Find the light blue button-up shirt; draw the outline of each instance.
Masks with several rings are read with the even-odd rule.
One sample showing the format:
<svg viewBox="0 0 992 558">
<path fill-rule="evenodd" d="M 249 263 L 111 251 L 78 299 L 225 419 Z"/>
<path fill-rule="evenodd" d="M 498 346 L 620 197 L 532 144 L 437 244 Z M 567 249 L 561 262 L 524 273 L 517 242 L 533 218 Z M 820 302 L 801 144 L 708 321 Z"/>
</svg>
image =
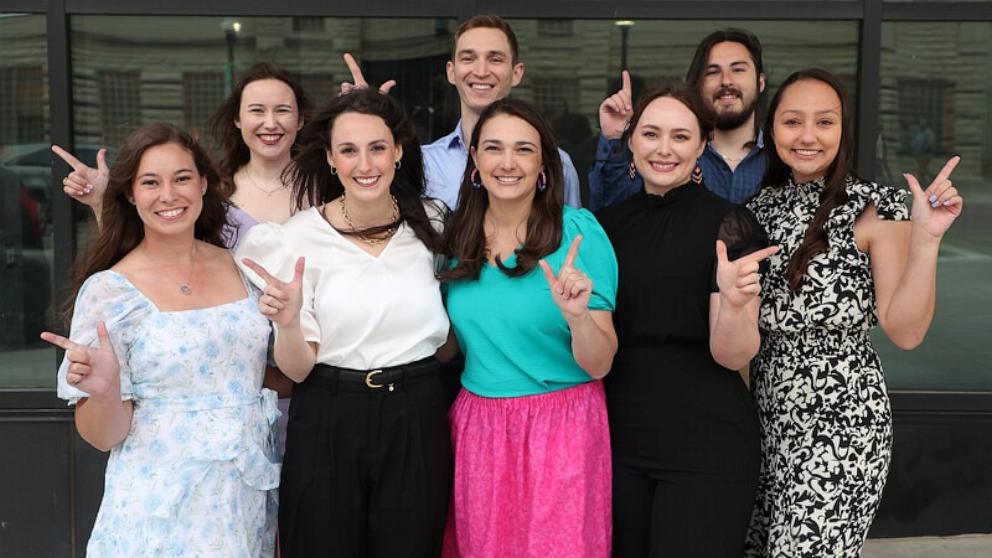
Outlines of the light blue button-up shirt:
<svg viewBox="0 0 992 558">
<path fill-rule="evenodd" d="M 456 208 L 458 195 L 469 154 L 462 132 L 460 119 L 453 132 L 436 140 L 432 143 L 422 146 L 422 152 L 426 182 L 426 195 L 441 200 L 452 210 Z M 562 160 L 565 185 L 564 198 L 565 204 L 577 208 L 581 207 L 579 178 L 569 155 L 565 151 L 558 149 Z"/>
</svg>

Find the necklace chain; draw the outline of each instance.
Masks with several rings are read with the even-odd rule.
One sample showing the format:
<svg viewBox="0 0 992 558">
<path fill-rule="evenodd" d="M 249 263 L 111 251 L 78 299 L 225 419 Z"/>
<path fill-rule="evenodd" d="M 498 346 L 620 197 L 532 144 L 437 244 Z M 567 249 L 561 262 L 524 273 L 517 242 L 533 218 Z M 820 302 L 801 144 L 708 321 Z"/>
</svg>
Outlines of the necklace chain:
<svg viewBox="0 0 992 558">
<path fill-rule="evenodd" d="M 192 289 L 190 285 L 195 265 L 195 258 L 197 250 L 196 244 L 196 240 L 194 240 L 191 252 L 190 263 L 190 268 L 187 274 L 186 282 L 180 284 L 179 289 L 182 294 L 188 296 L 193 293 Z"/>
<path fill-rule="evenodd" d="M 714 148 L 714 151 L 723 158 L 726 162 L 730 163 L 734 163 L 741 162 L 746 156 L 746 155 L 738 157 L 729 157 L 725 155 L 719 151 Z"/>
<path fill-rule="evenodd" d="M 280 179 L 280 186 L 270 190 L 261 187 L 258 183 L 253 177 L 250 173 L 246 165 L 243 169 L 243 173 L 251 184 L 258 190 L 263 193 L 267 196 L 271 196 L 275 193 L 282 190 L 286 189 L 288 185 Z"/>
<path fill-rule="evenodd" d="M 398 222 L 400 219 L 400 213 L 396 196 L 390 195 L 392 204 L 392 224 L 380 234 L 382 236 L 371 236 L 363 234 L 355 234 L 358 238 L 370 245 L 376 245 L 381 244 L 389 240 L 395 233 L 398 227 Z M 357 227 L 355 226 L 347 209 L 344 191 L 339 200 L 343 218 L 351 231 L 356 231 Z"/>
</svg>

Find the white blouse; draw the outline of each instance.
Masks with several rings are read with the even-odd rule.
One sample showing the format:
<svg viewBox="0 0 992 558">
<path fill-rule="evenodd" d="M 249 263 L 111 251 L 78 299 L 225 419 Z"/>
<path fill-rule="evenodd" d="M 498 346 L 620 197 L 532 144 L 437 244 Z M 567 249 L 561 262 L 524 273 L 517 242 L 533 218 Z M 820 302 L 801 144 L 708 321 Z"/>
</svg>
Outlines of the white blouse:
<svg viewBox="0 0 992 558">
<path fill-rule="evenodd" d="M 241 262 L 245 257 L 256 261 L 277 278 L 288 281 L 292 279 L 295 262 L 300 255 L 306 257 L 303 281 L 303 303 L 300 319 L 305 340 L 318 343 L 317 362 L 351 369 L 368 370 L 410 363 L 433 355 L 447 339 L 449 323 L 435 274 L 435 257 L 422 243 L 406 223 L 402 224 L 378 256 L 372 256 L 340 234 L 322 216 L 319 208 L 315 207 L 296 214 L 283 224 L 265 223 L 253 226 L 236 251 L 236 260 L 254 284 L 264 289 L 265 283 Z M 441 212 L 429 201 L 425 201 L 425 208 L 432 222 L 441 222 Z"/>
</svg>

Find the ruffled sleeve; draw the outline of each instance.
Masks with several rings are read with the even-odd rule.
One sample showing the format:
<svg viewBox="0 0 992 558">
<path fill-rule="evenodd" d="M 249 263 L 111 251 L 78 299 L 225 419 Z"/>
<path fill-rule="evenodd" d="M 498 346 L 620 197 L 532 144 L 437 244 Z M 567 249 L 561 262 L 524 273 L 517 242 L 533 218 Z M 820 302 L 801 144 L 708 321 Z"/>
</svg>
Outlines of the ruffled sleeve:
<svg viewBox="0 0 992 558">
<path fill-rule="evenodd" d="M 103 271 L 93 275 L 84 282 L 76 298 L 69 336 L 74 343 L 87 346 L 98 346 L 97 324 L 101 321 L 105 322 L 113 348 L 119 361 L 122 400 L 130 400 L 134 398 L 132 375 L 129 365 L 131 348 L 140 325 L 153 309 L 151 303 L 123 276 L 112 271 Z M 69 384 L 66 377 L 69 363 L 65 357 L 59 368 L 57 376 L 57 395 L 73 405 L 90 395 Z"/>
<path fill-rule="evenodd" d="M 868 195 L 872 203 L 875 205 L 877 213 L 881 219 L 900 221 L 910 220 L 910 211 L 907 205 L 907 200 L 909 196 L 909 191 L 888 186 L 884 186 L 873 183 L 866 184 L 869 188 Z"/>
<path fill-rule="evenodd" d="M 252 270 L 245 265 L 243 260 L 247 258 L 253 260 L 274 276 L 283 281 L 292 281 L 296 259 L 304 254 L 300 251 L 294 250 L 283 226 L 275 223 L 262 223 L 251 228 L 237 247 L 235 258 L 238 265 L 251 282 L 260 290 L 264 290 L 266 283 Z M 301 328 L 306 341 L 320 343 L 320 328 L 315 315 L 313 282 L 310 276 L 311 269 L 304 272 L 303 285 L 303 298 L 300 316 Z"/>
<path fill-rule="evenodd" d="M 601 310 L 613 312 L 615 308 L 618 283 L 618 267 L 615 253 L 611 243 L 605 232 L 592 213 L 587 210 L 566 207 L 563 222 L 562 246 L 555 253 L 556 259 L 549 258 L 549 262 L 556 271 L 560 268 L 575 237 L 581 234 L 583 236 L 575 262 L 576 267 L 590 277 L 594 287 L 588 305 L 591 310 Z"/>
</svg>

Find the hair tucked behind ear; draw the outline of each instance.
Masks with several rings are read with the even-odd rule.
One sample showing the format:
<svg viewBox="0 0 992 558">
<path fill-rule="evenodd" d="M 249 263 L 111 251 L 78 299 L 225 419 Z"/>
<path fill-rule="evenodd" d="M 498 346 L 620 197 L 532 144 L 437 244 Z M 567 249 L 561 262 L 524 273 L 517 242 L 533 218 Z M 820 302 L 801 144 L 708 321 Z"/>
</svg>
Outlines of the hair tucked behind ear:
<svg viewBox="0 0 992 558">
<path fill-rule="evenodd" d="M 847 202 L 846 184 L 848 177 L 856 176 L 852 168 L 853 154 L 853 131 L 849 98 L 839 80 L 833 74 L 821 69 L 813 68 L 795 72 L 784 81 L 772 99 L 764 129 L 765 147 L 768 163 L 762 187 L 787 188 L 793 170 L 782 161 L 776 150 L 774 132 L 775 114 L 785 91 L 792 85 L 802 80 L 815 80 L 824 83 L 835 91 L 841 102 L 841 121 L 842 129 L 840 145 L 836 157 L 827 170 L 824 177 L 825 185 L 820 195 L 819 205 L 800 245 L 790 259 L 785 272 L 789 287 L 793 292 L 800 287 L 811 259 L 828 248 L 828 239 L 824 226 L 833 209 Z"/>
</svg>

